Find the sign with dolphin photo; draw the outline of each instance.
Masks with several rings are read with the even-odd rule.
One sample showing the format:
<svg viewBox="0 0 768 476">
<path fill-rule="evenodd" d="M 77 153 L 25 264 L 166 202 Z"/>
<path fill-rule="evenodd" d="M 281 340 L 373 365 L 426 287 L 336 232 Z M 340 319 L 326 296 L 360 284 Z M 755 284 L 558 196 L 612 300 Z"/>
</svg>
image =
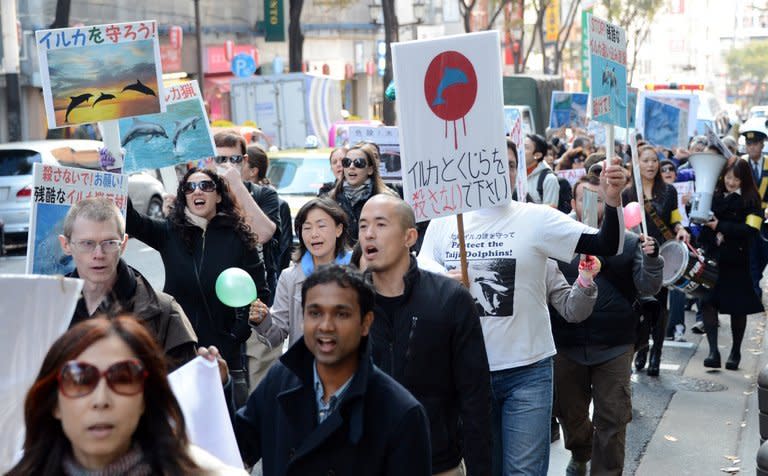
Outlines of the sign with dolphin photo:
<svg viewBox="0 0 768 476">
<path fill-rule="evenodd" d="M 121 146 L 125 150 L 123 172 L 128 173 L 148 169 L 155 169 L 207 158 L 215 155 L 215 146 L 197 81 L 192 81 L 174 85 L 164 90 L 164 99 L 167 105 L 166 112 L 138 117 L 119 119 L 119 125 Z"/>
<path fill-rule="evenodd" d="M 592 119 L 604 123 L 611 124 L 621 127 L 627 127 L 627 41 L 625 31 L 617 25 L 609 23 L 597 17 L 588 15 L 590 66 L 590 102 Z"/>
<path fill-rule="evenodd" d="M 165 104 L 160 93 L 162 76 L 156 21 L 145 21 L 36 31 L 41 79 L 48 125 L 51 129 L 166 111 Z"/>
</svg>

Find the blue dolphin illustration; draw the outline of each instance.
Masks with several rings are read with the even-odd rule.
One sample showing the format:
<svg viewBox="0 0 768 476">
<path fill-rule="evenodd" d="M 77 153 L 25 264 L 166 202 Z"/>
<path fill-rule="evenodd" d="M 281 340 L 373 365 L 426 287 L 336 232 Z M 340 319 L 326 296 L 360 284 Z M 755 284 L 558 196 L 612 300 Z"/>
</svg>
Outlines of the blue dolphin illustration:
<svg viewBox="0 0 768 476">
<path fill-rule="evenodd" d="M 447 88 L 459 84 L 467 84 L 468 80 L 465 73 L 461 69 L 447 67 L 443 71 L 443 75 L 438 86 L 435 99 L 432 104 L 432 106 L 444 104 L 443 91 Z"/>
</svg>

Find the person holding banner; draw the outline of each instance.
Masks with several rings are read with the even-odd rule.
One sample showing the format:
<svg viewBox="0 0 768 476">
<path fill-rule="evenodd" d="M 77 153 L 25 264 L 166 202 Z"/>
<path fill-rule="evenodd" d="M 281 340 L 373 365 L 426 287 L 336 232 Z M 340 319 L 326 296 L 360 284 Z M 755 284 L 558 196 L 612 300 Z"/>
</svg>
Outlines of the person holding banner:
<svg viewBox="0 0 768 476">
<path fill-rule="evenodd" d="M 768 134 L 763 118 L 755 119 L 744 123 L 739 133 L 745 137 L 747 155 L 743 156 L 749 164 L 760 196 L 761 207 L 764 211 L 768 205 L 768 160 L 762 151 Z M 762 296 L 759 284 L 764 269 L 768 261 L 768 243 L 763 238 L 753 241 L 750 251 L 751 255 L 751 266 L 750 271 L 754 290 L 757 295 Z"/>
<path fill-rule="evenodd" d="M 156 292 L 145 278 L 136 270 L 125 263 L 121 256 L 127 243 L 125 232 L 125 221 L 120 211 L 112 201 L 104 198 L 93 198 L 80 201 L 70 208 L 64 220 L 63 234 L 58 237 L 64 253 L 72 256 L 76 268 L 68 277 L 84 279 L 85 285 L 71 321 L 70 327 L 97 315 L 131 312 L 149 328 L 165 352 L 171 370 L 195 358 L 197 337 L 184 311 L 174 298 L 162 292 Z"/>
<path fill-rule="evenodd" d="M 62 474 L 68 476 L 93 474 L 106 475 L 194 474 L 243 476 L 247 474 L 243 469 L 227 466 L 211 455 L 190 443 L 183 414 L 167 380 L 167 371 L 162 351 L 151 334 L 139 321 L 126 314 L 110 319 L 99 317 L 80 322 L 55 341 L 46 355 L 36 380 L 28 392 L 25 402 L 25 422 L 26 430 L 22 459 L 6 474 L 11 476 L 46 475 Z"/>
<path fill-rule="evenodd" d="M 575 252 L 609 257 L 622 248 L 623 234 L 623 215 L 616 211 L 621 204 L 621 192 L 626 182 L 626 176 L 618 158 L 601 172 L 600 191 L 606 203 L 603 222 L 598 232 L 552 208 L 519 202 L 465 213 L 464 217 L 470 290 L 479 312 L 490 367 L 493 404 L 498 410 L 498 418 L 491 423 L 501 429 L 501 443 L 494 457 L 502 461 L 502 474 L 546 475 L 549 461 L 552 390 L 552 358 L 556 353 L 549 320 L 545 278 L 547 258 L 570 260 Z M 418 259 L 433 267 L 441 267 L 455 275 L 459 274 L 460 253 L 456 220 L 452 217 L 431 220 Z"/>
<path fill-rule="evenodd" d="M 243 269 L 254 279 L 260 300 L 268 301 L 270 293 L 266 282 L 264 265 L 257 250 L 257 240 L 233 199 L 227 184 L 220 176 L 210 170 L 194 168 L 187 172 L 180 182 L 171 215 L 165 220 L 152 219 L 136 211 L 129 200 L 127 219 L 127 233 L 159 251 L 165 267 L 165 291 L 176 298 L 188 316 L 197 334 L 199 344 L 204 346 L 217 345 L 228 365 L 236 383 L 238 399 L 247 395 L 247 380 L 241 347 L 250 335 L 247 307 L 234 309 L 224 304 L 216 295 L 215 282 L 223 270 L 234 267 Z"/>
</svg>

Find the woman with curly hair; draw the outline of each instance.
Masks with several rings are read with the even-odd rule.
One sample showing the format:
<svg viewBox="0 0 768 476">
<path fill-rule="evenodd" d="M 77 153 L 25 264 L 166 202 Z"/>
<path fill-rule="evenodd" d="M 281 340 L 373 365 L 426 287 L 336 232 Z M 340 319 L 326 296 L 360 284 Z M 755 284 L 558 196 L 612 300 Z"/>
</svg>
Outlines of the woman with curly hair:
<svg viewBox="0 0 768 476">
<path fill-rule="evenodd" d="M 249 307 L 232 308 L 219 301 L 215 291 L 215 282 L 221 272 L 230 267 L 242 268 L 254 279 L 260 300 L 267 301 L 270 295 L 266 281 L 264 264 L 256 248 L 257 238 L 247 224 L 225 181 L 213 171 L 195 168 L 188 171 L 179 184 L 174 205 L 167 219 L 158 220 L 142 215 L 129 204 L 127 216 L 127 233 L 160 252 L 165 268 L 165 292 L 175 297 L 186 313 L 197 334 L 199 344 L 205 346 L 216 345 L 238 381 L 245 368 L 240 347 L 250 335 L 248 320 Z"/>
<path fill-rule="evenodd" d="M 246 475 L 245 471 L 226 466 L 208 453 L 191 445 L 187 437 L 184 417 L 169 385 L 163 352 L 145 327 L 133 317 L 119 316 L 113 319 L 97 318 L 84 321 L 72 328 L 57 340 L 48 351 L 36 380 L 27 394 L 24 409 L 26 431 L 22 459 L 6 474 L 13 476 L 137 475 L 152 475 L 177 476 L 188 475 Z"/>
</svg>

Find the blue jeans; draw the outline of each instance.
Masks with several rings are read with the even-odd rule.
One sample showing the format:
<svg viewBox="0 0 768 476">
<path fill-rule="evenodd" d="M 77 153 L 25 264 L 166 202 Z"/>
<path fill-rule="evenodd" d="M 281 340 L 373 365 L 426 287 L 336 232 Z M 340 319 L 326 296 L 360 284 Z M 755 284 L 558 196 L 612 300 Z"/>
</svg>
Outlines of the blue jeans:
<svg viewBox="0 0 768 476">
<path fill-rule="evenodd" d="M 550 425 L 552 409 L 553 387 L 553 370 L 552 357 L 547 358 L 526 366 L 491 372 L 492 398 L 492 460 L 494 476 L 505 475 L 547 476 L 550 448 Z"/>
</svg>

